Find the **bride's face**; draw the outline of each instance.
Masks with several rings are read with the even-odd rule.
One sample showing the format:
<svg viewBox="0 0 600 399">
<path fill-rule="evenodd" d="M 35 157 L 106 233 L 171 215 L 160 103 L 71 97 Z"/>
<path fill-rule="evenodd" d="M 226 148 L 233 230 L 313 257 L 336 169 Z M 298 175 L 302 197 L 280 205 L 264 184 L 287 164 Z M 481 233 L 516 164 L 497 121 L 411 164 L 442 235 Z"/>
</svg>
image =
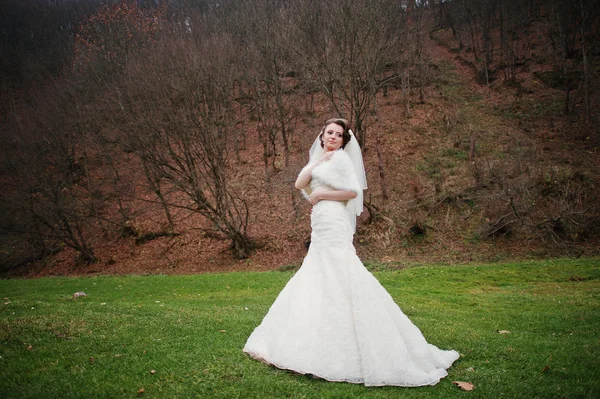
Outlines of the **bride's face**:
<svg viewBox="0 0 600 399">
<path fill-rule="evenodd" d="M 344 129 L 340 126 L 334 123 L 330 123 L 332 124 L 327 125 L 323 134 L 323 140 L 324 148 L 326 152 L 330 151 L 334 151 L 338 149 L 342 146 L 343 142 L 343 135 Z"/>
</svg>

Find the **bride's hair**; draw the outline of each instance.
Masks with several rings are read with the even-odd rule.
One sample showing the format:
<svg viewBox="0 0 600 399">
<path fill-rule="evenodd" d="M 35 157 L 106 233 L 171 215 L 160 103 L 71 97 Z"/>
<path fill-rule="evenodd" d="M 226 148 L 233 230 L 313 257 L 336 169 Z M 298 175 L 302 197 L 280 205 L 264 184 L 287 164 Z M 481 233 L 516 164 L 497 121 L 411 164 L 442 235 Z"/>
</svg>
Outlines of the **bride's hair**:
<svg viewBox="0 0 600 399">
<path fill-rule="evenodd" d="M 344 149 L 345 147 L 351 139 L 349 131 L 350 130 L 349 123 L 346 119 L 338 118 L 333 118 L 328 120 L 327 120 L 320 133 L 318 137 L 319 137 L 321 147 L 324 148 L 323 135 L 327 126 L 333 123 L 343 128 L 344 129 L 342 138 L 344 139 L 340 148 Z"/>
</svg>

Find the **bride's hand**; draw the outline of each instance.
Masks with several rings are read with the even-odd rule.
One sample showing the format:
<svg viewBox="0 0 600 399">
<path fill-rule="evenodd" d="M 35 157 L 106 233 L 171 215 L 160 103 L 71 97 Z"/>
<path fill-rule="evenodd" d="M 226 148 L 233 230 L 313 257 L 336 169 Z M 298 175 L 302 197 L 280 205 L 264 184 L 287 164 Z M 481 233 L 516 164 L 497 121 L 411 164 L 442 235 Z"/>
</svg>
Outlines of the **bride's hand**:
<svg viewBox="0 0 600 399">
<path fill-rule="evenodd" d="M 309 199 L 312 206 L 316 205 L 321 199 L 321 195 L 320 197 L 321 192 L 319 191 L 314 191 L 310 194 Z"/>
<path fill-rule="evenodd" d="M 332 157 L 334 153 L 334 151 L 330 151 L 325 153 L 316 161 L 315 166 L 323 162 L 329 161 Z"/>
</svg>

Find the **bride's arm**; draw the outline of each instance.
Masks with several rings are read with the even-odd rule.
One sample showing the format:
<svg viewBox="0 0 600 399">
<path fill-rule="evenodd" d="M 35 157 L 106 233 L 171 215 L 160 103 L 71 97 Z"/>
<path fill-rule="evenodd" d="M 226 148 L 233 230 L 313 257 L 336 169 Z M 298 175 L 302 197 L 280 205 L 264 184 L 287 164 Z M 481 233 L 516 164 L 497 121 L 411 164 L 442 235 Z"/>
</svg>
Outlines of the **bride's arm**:
<svg viewBox="0 0 600 399">
<path fill-rule="evenodd" d="M 325 162 L 331 159 L 334 153 L 332 150 L 331 152 L 327 152 L 319 159 L 315 162 L 304 167 L 300 173 L 295 183 L 295 188 L 300 190 L 306 188 L 310 182 L 312 177 L 312 170 L 318 165 L 323 162 Z"/>
<path fill-rule="evenodd" d="M 309 165 L 303 169 L 302 170 L 298 176 L 296 181 L 295 184 L 295 188 L 300 190 L 306 188 L 310 182 L 312 177 L 312 169 L 317 165 L 315 164 L 311 164 L 313 165 Z"/>
<path fill-rule="evenodd" d="M 357 194 L 353 191 L 337 190 L 318 190 L 310 194 L 310 201 L 313 206 L 321 200 L 328 200 L 343 201 L 352 199 L 356 198 Z"/>
</svg>

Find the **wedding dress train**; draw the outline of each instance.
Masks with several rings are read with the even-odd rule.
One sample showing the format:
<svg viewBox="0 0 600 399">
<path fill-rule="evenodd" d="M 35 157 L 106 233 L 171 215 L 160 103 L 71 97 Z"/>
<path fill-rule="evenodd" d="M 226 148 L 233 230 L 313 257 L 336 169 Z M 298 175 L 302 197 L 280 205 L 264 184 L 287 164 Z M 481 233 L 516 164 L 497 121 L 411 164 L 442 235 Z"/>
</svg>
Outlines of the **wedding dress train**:
<svg viewBox="0 0 600 399">
<path fill-rule="evenodd" d="M 399 386 L 414 386 L 433 385 L 447 375 L 446 369 L 459 357 L 458 352 L 442 350 L 426 342 L 421 332 L 404 314 L 388 293 L 365 267 L 357 256 L 352 241 L 353 231 L 343 202 L 322 200 L 313 207 L 311 218 L 311 245 L 301 267 L 280 293 L 261 323 L 248 339 L 243 351 L 255 358 L 279 368 L 320 377 L 327 380 L 363 383 L 368 386 L 394 385 Z M 325 184 L 313 177 L 311 188 L 315 189 Z"/>
</svg>

